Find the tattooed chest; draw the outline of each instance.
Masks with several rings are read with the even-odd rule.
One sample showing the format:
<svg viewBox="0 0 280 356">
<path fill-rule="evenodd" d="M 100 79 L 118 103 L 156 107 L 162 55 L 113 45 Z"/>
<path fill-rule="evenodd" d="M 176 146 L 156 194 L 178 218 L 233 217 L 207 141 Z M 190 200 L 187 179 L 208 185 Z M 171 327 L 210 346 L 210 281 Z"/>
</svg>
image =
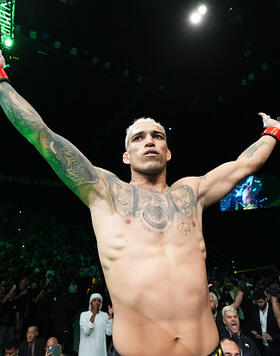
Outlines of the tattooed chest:
<svg viewBox="0 0 280 356">
<path fill-rule="evenodd" d="M 140 221 L 145 229 L 151 231 L 162 231 L 174 228 L 178 229 L 181 233 L 186 234 L 191 231 L 192 225 L 192 221 L 196 214 L 196 198 L 193 190 L 189 185 L 184 185 L 173 189 L 171 188 L 162 193 L 146 189 L 142 189 L 130 184 L 126 184 L 119 181 L 115 181 L 110 183 L 110 192 L 116 213 L 123 217 L 129 217 Z"/>
</svg>

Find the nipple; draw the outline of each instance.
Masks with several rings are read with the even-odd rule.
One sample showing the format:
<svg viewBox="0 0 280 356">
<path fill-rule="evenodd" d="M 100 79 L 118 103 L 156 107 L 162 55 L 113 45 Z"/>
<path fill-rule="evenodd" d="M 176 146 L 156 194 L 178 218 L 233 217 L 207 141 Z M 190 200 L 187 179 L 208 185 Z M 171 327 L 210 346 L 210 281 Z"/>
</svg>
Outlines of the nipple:
<svg viewBox="0 0 280 356">
<path fill-rule="evenodd" d="M 132 219 L 129 218 L 125 219 L 125 223 L 128 224 L 132 223 L 131 222 L 131 220 Z"/>
</svg>

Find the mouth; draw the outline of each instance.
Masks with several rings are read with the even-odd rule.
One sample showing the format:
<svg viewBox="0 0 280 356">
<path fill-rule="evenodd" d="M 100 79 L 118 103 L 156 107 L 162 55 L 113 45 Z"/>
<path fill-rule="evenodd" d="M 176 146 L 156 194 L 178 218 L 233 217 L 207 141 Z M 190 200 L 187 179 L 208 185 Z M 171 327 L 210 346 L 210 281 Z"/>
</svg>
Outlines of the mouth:
<svg viewBox="0 0 280 356">
<path fill-rule="evenodd" d="M 154 157 L 159 155 L 159 153 L 157 151 L 153 150 L 149 150 L 145 152 L 144 155 L 144 156 L 149 157 Z"/>
<path fill-rule="evenodd" d="M 234 324 L 231 324 L 232 329 L 234 332 L 238 332 L 238 327 L 236 323 L 232 323 Z"/>
</svg>

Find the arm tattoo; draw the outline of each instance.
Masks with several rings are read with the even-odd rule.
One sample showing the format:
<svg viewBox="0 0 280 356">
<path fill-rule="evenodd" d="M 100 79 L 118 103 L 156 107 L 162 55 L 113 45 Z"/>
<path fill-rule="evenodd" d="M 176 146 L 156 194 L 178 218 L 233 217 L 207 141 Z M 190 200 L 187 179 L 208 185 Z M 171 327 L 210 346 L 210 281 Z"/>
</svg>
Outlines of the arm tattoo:
<svg viewBox="0 0 280 356">
<path fill-rule="evenodd" d="M 57 174 L 70 189 L 74 189 L 83 184 L 98 184 L 99 180 L 99 176 L 96 169 L 80 152 L 80 151 L 67 140 L 51 131 L 45 124 L 39 115 L 27 101 L 23 98 L 7 83 L 1 83 L 2 86 L 0 92 L 0 99 L 2 107 L 11 122 L 20 132 L 26 138 L 35 145 L 38 150 L 51 166 Z"/>
<path fill-rule="evenodd" d="M 56 134 L 52 134 L 48 139 L 46 157 L 47 160 L 52 167 L 59 176 L 70 189 L 73 189 L 81 185 L 86 184 L 98 184 L 99 180 L 99 175 L 97 170 L 79 150 L 67 140 L 60 136 Z"/>
<path fill-rule="evenodd" d="M 6 85 L 4 91 L 1 91 L 1 105 L 4 111 L 11 122 L 20 132 L 26 138 L 31 141 L 31 138 L 35 138 L 37 136 L 37 132 L 45 125 L 39 115 L 33 107 L 13 89 L 10 85 Z M 2 83 L 3 86 L 7 83 Z"/>
<path fill-rule="evenodd" d="M 263 142 L 257 142 L 253 144 L 248 148 L 244 151 L 244 155 L 245 154 L 247 158 L 251 158 L 260 147 L 264 145 L 267 145 L 267 143 L 262 141 Z"/>
</svg>

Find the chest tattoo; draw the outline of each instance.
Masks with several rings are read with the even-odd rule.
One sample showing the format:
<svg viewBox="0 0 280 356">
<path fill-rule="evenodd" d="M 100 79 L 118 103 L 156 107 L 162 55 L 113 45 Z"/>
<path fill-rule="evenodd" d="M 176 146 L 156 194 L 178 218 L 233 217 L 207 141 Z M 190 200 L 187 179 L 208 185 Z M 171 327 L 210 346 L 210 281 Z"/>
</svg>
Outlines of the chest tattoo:
<svg viewBox="0 0 280 356">
<path fill-rule="evenodd" d="M 142 222 L 147 230 L 152 231 L 163 231 L 169 228 L 176 228 L 183 234 L 187 234 L 191 229 L 191 220 L 195 214 L 196 202 L 194 191 L 189 185 L 185 185 L 175 188 L 170 188 L 166 191 L 162 193 L 147 189 L 143 189 L 133 185 L 122 182 L 116 178 L 109 181 L 110 192 L 115 210 L 118 214 L 124 217 L 132 217 Z"/>
</svg>

